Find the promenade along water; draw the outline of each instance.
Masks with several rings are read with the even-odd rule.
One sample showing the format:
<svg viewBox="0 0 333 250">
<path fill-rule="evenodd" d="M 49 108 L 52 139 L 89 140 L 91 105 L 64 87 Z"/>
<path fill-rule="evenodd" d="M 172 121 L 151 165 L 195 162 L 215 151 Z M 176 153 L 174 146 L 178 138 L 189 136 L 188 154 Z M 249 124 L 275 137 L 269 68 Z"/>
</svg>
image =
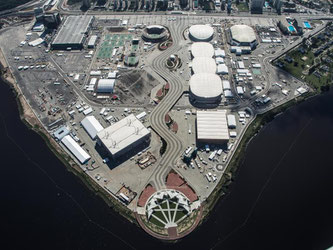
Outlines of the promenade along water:
<svg viewBox="0 0 333 250">
<path fill-rule="evenodd" d="M 333 162 L 332 158 L 333 132 L 333 92 L 312 99 L 288 110 L 266 126 L 251 142 L 247 150 L 244 161 L 228 195 L 218 203 L 208 219 L 195 231 L 187 237 L 173 245 L 171 249 L 325 249 L 333 244 L 333 203 L 332 199 L 333 187 Z M 1 204 L 0 208 L 2 249 L 170 249 L 170 245 L 151 238 L 139 228 L 131 224 L 108 208 L 102 200 L 83 185 L 79 179 L 66 170 L 62 163 L 53 155 L 39 135 L 30 130 L 20 121 L 15 100 L 8 86 L 0 82 L 0 147 L 1 161 L 0 188 Z"/>
</svg>

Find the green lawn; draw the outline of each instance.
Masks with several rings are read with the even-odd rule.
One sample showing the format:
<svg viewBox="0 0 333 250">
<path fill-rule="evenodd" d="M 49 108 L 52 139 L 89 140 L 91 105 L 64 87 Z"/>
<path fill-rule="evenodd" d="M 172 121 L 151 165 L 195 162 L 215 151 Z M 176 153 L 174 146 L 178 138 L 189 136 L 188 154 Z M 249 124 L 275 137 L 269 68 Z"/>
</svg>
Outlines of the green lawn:
<svg viewBox="0 0 333 250">
<path fill-rule="evenodd" d="M 158 220 L 153 217 L 151 217 L 149 221 L 150 222 L 160 227 L 164 228 L 164 224 L 163 224 Z"/>
<path fill-rule="evenodd" d="M 185 215 L 187 214 L 182 211 L 180 211 L 178 210 L 176 215 L 175 218 L 175 222 L 176 222 L 180 219 Z"/>
</svg>

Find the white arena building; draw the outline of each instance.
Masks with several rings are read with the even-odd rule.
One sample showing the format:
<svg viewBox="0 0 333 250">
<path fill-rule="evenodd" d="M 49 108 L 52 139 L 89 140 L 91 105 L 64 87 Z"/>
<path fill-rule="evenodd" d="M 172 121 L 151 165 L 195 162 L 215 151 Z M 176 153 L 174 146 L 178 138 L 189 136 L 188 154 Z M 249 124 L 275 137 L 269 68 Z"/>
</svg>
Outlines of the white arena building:
<svg viewBox="0 0 333 250">
<path fill-rule="evenodd" d="M 113 158 L 116 158 L 127 153 L 132 150 L 132 152 L 136 148 L 142 143 L 150 141 L 151 132 L 132 114 L 123 119 L 97 133 L 98 143 L 103 145 Z"/>
<path fill-rule="evenodd" d="M 230 38 L 229 41 L 232 46 L 249 46 L 253 50 L 256 48 L 257 44 L 256 35 L 254 31 L 250 26 L 246 25 L 233 25 L 229 30 L 229 34 Z"/>
<path fill-rule="evenodd" d="M 195 74 L 191 77 L 190 82 L 190 96 L 194 104 L 196 103 L 205 104 L 215 104 L 220 102 L 221 100 L 222 88 L 222 82 L 219 76 L 215 74 L 211 73 L 198 73 L 200 74 Z"/>
<path fill-rule="evenodd" d="M 195 57 L 192 62 L 192 72 L 193 74 L 206 73 L 216 73 L 216 64 L 214 59 L 207 57 Z"/>
<path fill-rule="evenodd" d="M 212 40 L 214 34 L 214 30 L 211 26 L 207 25 L 192 25 L 189 29 L 189 36 L 191 40 L 196 42 L 201 41 L 208 41 Z"/>
<path fill-rule="evenodd" d="M 204 42 L 196 42 L 192 44 L 191 49 L 191 53 L 194 58 L 197 57 L 208 57 L 212 58 L 214 56 L 215 52 L 213 47 L 210 43 Z"/>
</svg>

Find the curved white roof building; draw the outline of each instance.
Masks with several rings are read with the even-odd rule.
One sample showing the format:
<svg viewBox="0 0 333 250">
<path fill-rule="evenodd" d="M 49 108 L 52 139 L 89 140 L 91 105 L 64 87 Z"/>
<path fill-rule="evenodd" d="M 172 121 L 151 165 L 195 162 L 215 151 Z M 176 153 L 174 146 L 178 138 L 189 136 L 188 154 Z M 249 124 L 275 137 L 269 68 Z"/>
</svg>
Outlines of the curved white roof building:
<svg viewBox="0 0 333 250">
<path fill-rule="evenodd" d="M 216 64 L 214 59 L 213 58 L 205 57 L 195 57 L 192 62 L 192 70 L 194 74 L 205 73 L 216 73 Z"/>
<path fill-rule="evenodd" d="M 213 47 L 210 43 L 204 42 L 196 42 L 192 44 L 191 49 L 191 53 L 193 57 L 208 57 L 212 58 L 213 57 L 215 52 Z"/>
<path fill-rule="evenodd" d="M 219 76 L 215 74 L 211 73 L 198 73 L 200 74 L 195 74 L 191 77 L 190 82 L 190 92 L 193 103 L 197 103 L 210 104 L 217 103 L 221 100 L 222 88 L 222 82 Z"/>
<path fill-rule="evenodd" d="M 116 80 L 114 79 L 101 79 L 98 81 L 97 92 L 100 93 L 113 93 L 113 91 L 115 83 Z"/>
<path fill-rule="evenodd" d="M 189 29 L 189 36 L 192 41 L 210 41 L 213 37 L 214 33 L 214 29 L 211 26 L 207 25 L 192 25 Z"/>
<path fill-rule="evenodd" d="M 240 46 L 250 46 L 252 50 L 253 49 L 255 48 L 257 44 L 255 32 L 254 31 L 250 26 L 246 25 L 232 25 L 234 26 L 230 27 L 230 36 L 231 42 L 230 40 L 231 45 Z"/>
</svg>

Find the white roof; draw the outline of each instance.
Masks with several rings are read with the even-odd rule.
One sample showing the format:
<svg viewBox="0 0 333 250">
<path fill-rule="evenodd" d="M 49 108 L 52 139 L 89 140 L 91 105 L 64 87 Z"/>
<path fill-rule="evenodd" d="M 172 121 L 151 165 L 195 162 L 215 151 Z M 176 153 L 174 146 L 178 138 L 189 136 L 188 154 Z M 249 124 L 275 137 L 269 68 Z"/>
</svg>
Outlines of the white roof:
<svg viewBox="0 0 333 250">
<path fill-rule="evenodd" d="M 61 141 L 66 147 L 80 162 L 82 164 L 89 160 L 91 158 L 89 154 L 84 151 L 79 145 L 80 144 L 76 143 L 70 135 L 66 135 Z"/>
<path fill-rule="evenodd" d="M 237 93 L 241 95 L 244 94 L 244 91 L 243 87 L 239 86 L 237 86 L 236 90 L 237 88 Z"/>
<path fill-rule="evenodd" d="M 214 53 L 214 49 L 212 45 L 210 43 L 204 42 L 196 42 L 192 44 L 191 48 L 191 52 L 194 58 L 195 57 L 213 57 Z"/>
<path fill-rule="evenodd" d="M 195 74 L 200 73 L 216 73 L 216 65 L 215 60 L 209 57 L 195 57 L 192 62 L 192 69 Z"/>
<path fill-rule="evenodd" d="M 116 80 L 114 79 L 100 79 L 98 83 L 97 92 L 109 93 L 113 93 L 113 91 L 115 83 Z"/>
<path fill-rule="evenodd" d="M 228 116 L 227 114 L 227 119 L 228 127 L 231 128 L 235 128 L 237 124 L 236 125 L 236 120 L 235 115 L 229 114 Z"/>
<path fill-rule="evenodd" d="M 33 46 L 34 47 L 39 45 L 45 41 L 41 38 L 39 38 L 35 40 L 28 43 L 29 46 Z"/>
<path fill-rule="evenodd" d="M 223 64 L 224 63 L 224 59 L 220 57 L 216 57 L 215 60 L 216 64 Z"/>
<path fill-rule="evenodd" d="M 226 110 L 219 110 L 217 111 L 197 111 L 197 136 L 198 140 L 227 140 L 229 139 L 229 135 L 226 117 Z"/>
<path fill-rule="evenodd" d="M 240 69 L 244 69 L 245 67 L 244 62 L 240 61 L 238 61 L 238 68 Z"/>
<path fill-rule="evenodd" d="M 108 149 L 112 155 L 116 154 L 120 151 L 126 148 L 132 144 L 142 139 L 148 135 L 150 135 L 150 131 L 132 114 L 123 119 L 97 133 L 98 137 Z"/>
<path fill-rule="evenodd" d="M 198 74 L 193 74 L 190 80 L 190 90 L 195 96 L 207 98 L 212 98 L 220 96 L 222 93 L 222 83 L 220 77 L 215 74 L 209 73 L 202 73 Z"/>
<path fill-rule="evenodd" d="M 215 49 L 215 57 L 220 57 L 224 58 L 225 56 L 225 51 L 219 48 Z"/>
<path fill-rule="evenodd" d="M 90 39 L 89 38 L 88 46 L 94 46 L 98 37 L 96 36 L 98 35 L 92 35 Z"/>
<path fill-rule="evenodd" d="M 250 43 L 256 40 L 256 36 L 254 31 L 250 26 L 246 25 L 233 25 L 230 29 L 232 37 L 232 39 L 241 43 Z"/>
<path fill-rule="evenodd" d="M 217 67 L 217 74 L 227 74 L 229 73 L 228 68 L 225 64 L 218 64 Z"/>
<path fill-rule="evenodd" d="M 211 39 L 214 33 L 214 29 L 211 26 L 207 25 L 193 25 L 189 28 L 189 32 L 190 34 L 195 40 L 206 41 Z"/>
<path fill-rule="evenodd" d="M 114 72 L 110 72 L 109 71 L 108 76 L 107 78 L 111 79 L 115 79 L 117 74 L 117 72 L 113 71 Z"/>
<path fill-rule="evenodd" d="M 102 131 L 103 129 L 103 127 L 99 122 L 94 116 L 86 116 L 81 122 L 81 123 L 83 127 L 87 132 L 92 139 L 95 139 L 98 132 Z"/>
<path fill-rule="evenodd" d="M 93 112 L 92 108 L 90 107 L 86 109 L 83 111 L 83 114 L 86 116 Z"/>
<path fill-rule="evenodd" d="M 231 89 L 230 82 L 227 80 L 222 80 L 223 90 L 230 90 Z"/>
<path fill-rule="evenodd" d="M 231 91 L 232 90 L 224 90 L 224 95 L 226 98 L 230 98 L 234 96 L 233 95 Z"/>
</svg>

